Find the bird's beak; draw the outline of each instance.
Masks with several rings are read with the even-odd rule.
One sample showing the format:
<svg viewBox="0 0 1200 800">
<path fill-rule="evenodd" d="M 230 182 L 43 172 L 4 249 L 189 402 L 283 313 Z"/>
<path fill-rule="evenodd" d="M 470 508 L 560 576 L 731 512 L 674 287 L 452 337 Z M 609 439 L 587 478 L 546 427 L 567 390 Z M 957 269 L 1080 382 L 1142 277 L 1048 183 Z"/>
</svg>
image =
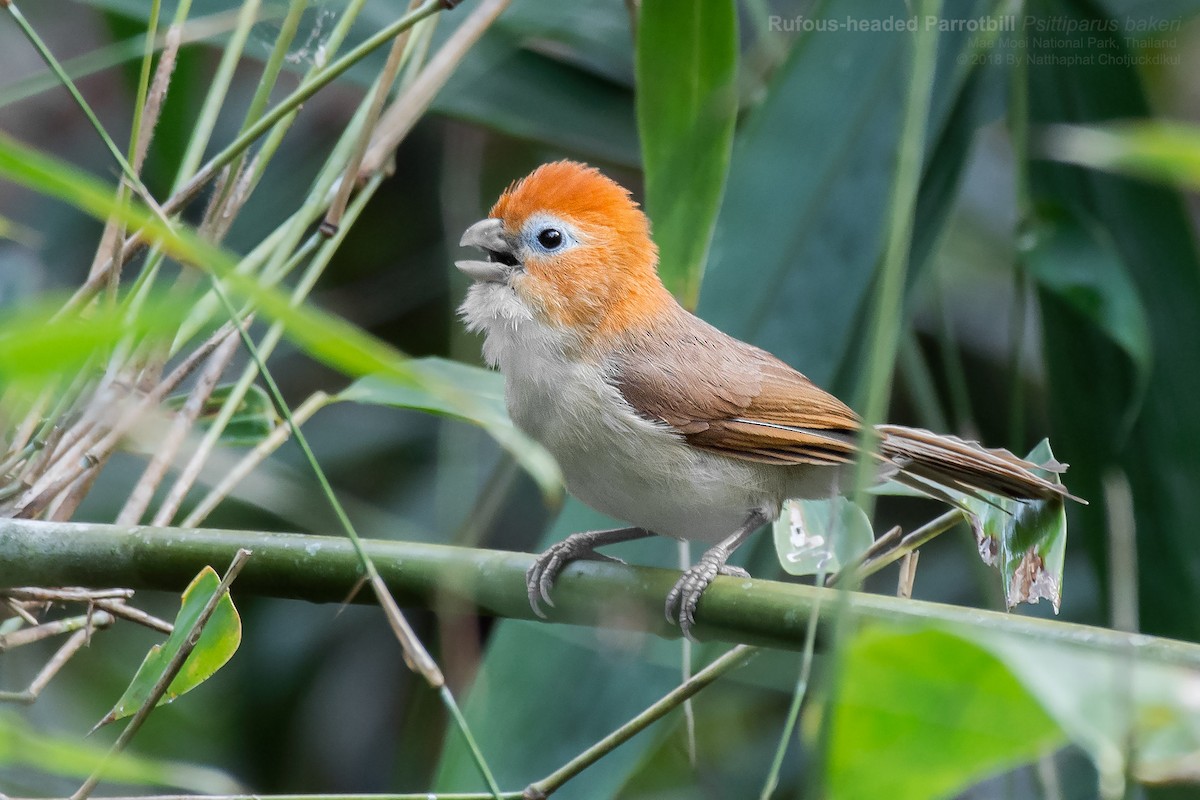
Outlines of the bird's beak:
<svg viewBox="0 0 1200 800">
<path fill-rule="evenodd" d="M 521 266 L 514 254 L 513 247 L 505 234 L 502 220 L 489 218 L 471 225 L 464 233 L 460 241 L 460 247 L 473 246 L 487 253 L 487 261 L 469 260 L 457 261 L 456 266 L 474 281 L 483 282 L 504 282 L 511 272 Z"/>
</svg>

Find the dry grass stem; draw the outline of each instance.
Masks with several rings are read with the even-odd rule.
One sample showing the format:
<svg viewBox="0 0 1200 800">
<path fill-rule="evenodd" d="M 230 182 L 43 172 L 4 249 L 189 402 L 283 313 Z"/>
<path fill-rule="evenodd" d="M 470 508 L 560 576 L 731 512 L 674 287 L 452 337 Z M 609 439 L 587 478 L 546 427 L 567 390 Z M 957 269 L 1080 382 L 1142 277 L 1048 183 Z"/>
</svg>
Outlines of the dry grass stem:
<svg viewBox="0 0 1200 800">
<path fill-rule="evenodd" d="M 280 424 L 229 470 L 195 507 L 181 523 L 182 527 L 198 527 L 234 489 L 260 464 L 290 438 L 290 427 Z M 293 419 L 297 425 L 302 425 L 314 414 L 330 402 L 329 395 L 318 391 L 293 411 Z M 168 510 L 165 505 L 155 520 L 154 525 L 168 525 L 178 506 Z"/>
<path fill-rule="evenodd" d="M 166 434 L 116 519 L 117 524 L 133 525 L 139 523 L 180 448 L 236 352 L 240 340 L 236 330 L 230 330 L 213 352 L 183 406 L 174 416 Z"/>
</svg>

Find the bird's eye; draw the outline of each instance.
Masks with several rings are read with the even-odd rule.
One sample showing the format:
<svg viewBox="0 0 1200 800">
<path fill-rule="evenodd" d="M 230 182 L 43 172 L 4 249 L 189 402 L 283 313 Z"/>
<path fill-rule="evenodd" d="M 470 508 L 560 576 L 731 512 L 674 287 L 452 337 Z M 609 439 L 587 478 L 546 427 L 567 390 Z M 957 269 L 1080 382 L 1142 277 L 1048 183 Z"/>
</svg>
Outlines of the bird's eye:
<svg viewBox="0 0 1200 800">
<path fill-rule="evenodd" d="M 547 228 L 540 231 L 537 235 L 537 240 L 541 246 L 548 250 L 553 250 L 558 248 L 563 242 L 563 236 L 561 232 L 554 228 Z"/>
</svg>

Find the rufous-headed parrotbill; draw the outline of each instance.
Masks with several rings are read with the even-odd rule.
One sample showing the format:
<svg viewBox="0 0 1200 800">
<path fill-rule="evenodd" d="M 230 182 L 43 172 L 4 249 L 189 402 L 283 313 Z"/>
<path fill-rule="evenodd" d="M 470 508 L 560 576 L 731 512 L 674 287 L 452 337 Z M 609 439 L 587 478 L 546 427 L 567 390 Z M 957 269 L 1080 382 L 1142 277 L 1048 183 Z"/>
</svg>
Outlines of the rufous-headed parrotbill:
<svg viewBox="0 0 1200 800">
<path fill-rule="evenodd" d="M 784 499 L 829 497 L 852 484 L 860 419 L 848 406 L 772 355 L 723 333 L 681 307 L 660 281 L 648 220 L 624 188 L 594 169 L 572 161 L 545 164 L 504 192 L 488 216 L 465 231 L 460 244 L 481 249 L 487 258 L 456 263 L 474 281 L 460 310 L 470 330 L 484 332 L 483 356 L 504 374 L 506 405 L 515 425 L 550 451 L 560 464 L 568 491 L 584 503 L 634 527 L 576 533 L 542 553 L 527 573 L 528 598 L 538 614 L 559 572 L 573 559 L 598 557 L 595 547 L 657 534 L 709 545 L 699 562 L 684 573 L 666 598 L 666 613 L 688 633 L 701 595 L 717 574 L 745 574 L 725 562 L 754 531 L 779 516 Z M 882 473 L 925 489 L 979 490 L 1018 499 L 1064 496 L 1065 488 L 1034 473 L 1034 465 L 1007 452 L 905 426 L 879 425 L 877 446 Z"/>
</svg>

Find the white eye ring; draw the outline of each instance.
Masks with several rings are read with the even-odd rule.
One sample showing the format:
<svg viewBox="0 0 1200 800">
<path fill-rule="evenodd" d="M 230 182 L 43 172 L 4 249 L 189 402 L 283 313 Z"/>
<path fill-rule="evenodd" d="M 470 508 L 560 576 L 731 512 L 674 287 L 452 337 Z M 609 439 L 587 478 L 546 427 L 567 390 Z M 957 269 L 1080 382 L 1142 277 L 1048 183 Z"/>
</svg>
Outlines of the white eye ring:
<svg viewBox="0 0 1200 800">
<path fill-rule="evenodd" d="M 558 254 L 573 247 L 579 243 L 580 237 L 571 225 L 556 216 L 546 213 L 532 215 L 523 226 L 522 239 L 526 247 L 535 253 L 548 254 Z"/>
</svg>

